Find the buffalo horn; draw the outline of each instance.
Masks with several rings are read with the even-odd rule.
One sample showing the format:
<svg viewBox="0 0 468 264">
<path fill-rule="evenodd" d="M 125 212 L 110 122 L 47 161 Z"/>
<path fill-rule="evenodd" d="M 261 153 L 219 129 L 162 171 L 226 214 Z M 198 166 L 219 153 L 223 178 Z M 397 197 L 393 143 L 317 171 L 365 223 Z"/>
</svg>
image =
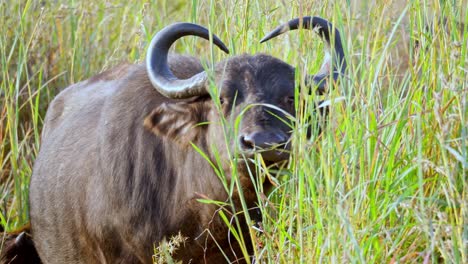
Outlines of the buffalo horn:
<svg viewBox="0 0 468 264">
<path fill-rule="evenodd" d="M 312 17 L 308 16 L 306 17 L 293 19 L 277 27 L 263 38 L 260 42 L 262 43 L 267 41 L 288 31 L 300 28 L 309 29 L 316 29 L 318 33 L 326 42 L 329 47 L 334 43 L 335 57 L 336 61 L 333 65 L 333 70 L 332 75 L 335 82 L 340 74 L 344 74 L 347 66 L 342 45 L 342 43 L 339 31 L 328 21 L 319 17 Z M 312 79 L 315 84 L 318 88 L 318 93 L 323 93 L 325 90 L 327 78 L 330 74 L 330 57 L 328 53 L 318 73 L 307 78 L 308 79 Z M 333 28 L 334 30 L 334 41 L 330 42 L 330 33 Z"/>
<path fill-rule="evenodd" d="M 168 65 L 168 53 L 171 46 L 176 40 L 184 36 L 191 35 L 197 36 L 209 40 L 210 35 L 209 30 L 204 27 L 190 23 L 175 23 L 164 28 L 153 37 L 148 50 L 146 59 L 146 63 L 149 79 L 158 92 L 169 98 L 178 99 L 189 98 L 195 96 L 207 94 L 207 88 L 206 83 L 208 74 L 204 71 L 197 74 L 188 79 L 178 79 L 171 71 Z M 226 46 L 217 36 L 212 34 L 213 43 L 226 53 L 230 53 Z"/>
</svg>

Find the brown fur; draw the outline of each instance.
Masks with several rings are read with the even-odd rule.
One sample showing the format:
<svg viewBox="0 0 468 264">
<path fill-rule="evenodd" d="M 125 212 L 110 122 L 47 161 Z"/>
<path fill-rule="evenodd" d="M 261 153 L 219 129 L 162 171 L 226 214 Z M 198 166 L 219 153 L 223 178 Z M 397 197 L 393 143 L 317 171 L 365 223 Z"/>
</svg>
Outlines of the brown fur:
<svg viewBox="0 0 468 264">
<path fill-rule="evenodd" d="M 33 237 L 41 259 L 46 263 L 150 263 L 154 245 L 180 232 L 189 239 L 173 256 L 184 263 L 220 263 L 227 260 L 214 241 L 218 243 L 230 261 L 245 262 L 239 246 L 217 213 L 220 208 L 198 202 L 199 194 L 214 200 L 227 201 L 229 196 L 211 166 L 189 143 L 195 144 L 214 161 L 213 148 L 218 150 L 227 179 L 230 179 L 230 162 L 221 125 L 221 115 L 237 117 L 247 105 L 259 103 L 273 104 L 294 115 L 294 108 L 287 99 L 294 95 L 294 68 L 279 60 L 267 55 L 241 55 L 218 64 L 216 70 L 217 82 L 223 102 L 221 114 L 208 95 L 184 100 L 168 99 L 159 94 L 150 83 L 144 65 L 124 65 L 67 88 L 53 100 L 46 115 L 41 149 L 35 163 L 30 188 L 30 213 Z M 287 120 L 282 112 L 259 106 L 243 113 L 240 133 L 256 130 L 281 131 L 289 135 L 290 127 L 276 117 Z M 169 59 L 171 69 L 178 78 L 187 78 L 203 70 L 199 61 L 192 57 L 172 55 Z M 257 197 L 246 169 L 241 166 L 239 172 L 248 206 L 253 209 Z M 246 223 L 241 222 L 248 249 L 252 250 Z M 239 140 L 233 138 L 231 153 Z M 229 216 L 234 208 L 223 208 Z M 242 207 L 236 201 L 236 212 Z"/>
<path fill-rule="evenodd" d="M 239 144 L 239 138 L 225 139 L 221 119 L 232 120 L 242 116 L 238 131 L 240 135 L 263 131 L 266 137 L 281 134 L 280 139 L 287 139 L 291 132 L 286 113 L 294 116 L 295 68 L 271 56 L 260 54 L 255 56 L 245 55 L 236 56 L 216 65 L 214 74 L 222 104 L 220 110 L 207 95 L 181 100 L 168 99 L 157 92 L 150 82 L 144 65 L 122 65 L 102 73 L 88 80 L 72 85 L 60 93 L 50 105 L 45 119 L 40 152 L 36 160 L 30 185 L 30 207 L 31 229 L 37 251 L 43 263 L 151 263 L 154 245 L 179 233 L 188 239 L 174 254 L 175 259 L 188 263 L 219 263 L 228 262 L 245 263 L 245 258 L 240 247 L 218 214 L 223 209 L 228 216 L 241 212 L 238 189 L 231 198 L 209 162 L 192 147 L 191 143 L 197 146 L 215 165 L 218 158 L 227 181 L 231 180 L 231 158 L 237 158 L 241 160 L 237 169 L 247 206 L 253 209 L 258 198 L 247 168 L 252 165 L 242 159 L 251 158 L 253 153 L 235 157 L 231 155 Z M 186 79 L 204 70 L 197 58 L 171 54 L 168 64 L 176 77 Z M 234 207 L 220 207 L 198 202 L 200 196 L 222 202 L 234 199 Z M 240 216 L 241 234 L 244 238 L 249 255 L 253 251 L 247 224 Z M 282 111 L 262 105 L 273 105 Z M 246 110 L 246 106 L 256 105 Z M 225 129 L 233 129 L 232 124 Z"/>
</svg>

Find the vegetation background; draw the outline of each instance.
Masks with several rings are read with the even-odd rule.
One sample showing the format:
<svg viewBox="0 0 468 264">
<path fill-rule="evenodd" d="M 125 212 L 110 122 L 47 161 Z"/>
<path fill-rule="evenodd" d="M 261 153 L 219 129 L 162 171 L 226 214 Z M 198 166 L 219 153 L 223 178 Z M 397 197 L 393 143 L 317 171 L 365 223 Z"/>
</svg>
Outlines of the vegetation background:
<svg viewBox="0 0 468 264">
<path fill-rule="evenodd" d="M 39 150 L 41 129 L 48 103 L 65 87 L 125 61 L 143 62 L 150 39 L 157 31 L 173 22 L 186 21 L 207 26 L 227 44 L 231 52 L 230 56 L 243 53 L 268 53 L 298 67 L 299 71 L 314 72 L 319 68 L 324 46 L 316 35 L 310 32 L 292 32 L 264 44 L 258 42 L 264 35 L 279 24 L 297 16 L 316 15 L 329 19 L 341 31 L 349 64 L 347 74 L 326 97 L 331 103 L 328 125 L 319 139 L 308 139 L 300 128 L 306 122 L 301 119 L 294 135 L 295 144 L 286 177 L 276 177 L 277 186 L 267 199 L 260 199 L 264 216 L 262 235 L 252 230 L 256 259 L 262 263 L 468 263 L 468 62 L 467 10 L 468 1 L 366 1 L 300 1 L 238 0 L 80 1 L 75 0 L 35 1 L 0 1 L 0 223 L 6 231 L 13 230 L 28 222 L 28 184 L 34 160 Z M 210 51 L 208 42 L 194 38 L 185 38 L 174 47 L 178 52 L 192 54 L 216 61 L 228 57 L 215 49 Z M 313 101 L 314 95 L 300 94 L 298 100 Z"/>
</svg>

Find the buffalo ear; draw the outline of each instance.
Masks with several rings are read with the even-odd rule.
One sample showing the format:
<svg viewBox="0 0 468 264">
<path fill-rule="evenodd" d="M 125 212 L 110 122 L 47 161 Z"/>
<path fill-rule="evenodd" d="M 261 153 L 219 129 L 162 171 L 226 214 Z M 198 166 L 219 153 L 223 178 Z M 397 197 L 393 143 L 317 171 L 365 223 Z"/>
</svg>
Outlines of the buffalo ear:
<svg viewBox="0 0 468 264">
<path fill-rule="evenodd" d="M 178 142 L 185 144 L 196 140 L 201 131 L 203 126 L 198 124 L 205 121 L 202 114 L 201 105 L 191 103 L 179 102 L 177 103 L 164 103 L 156 108 L 145 118 L 144 123 L 145 128 L 157 135 L 167 137 Z"/>
</svg>

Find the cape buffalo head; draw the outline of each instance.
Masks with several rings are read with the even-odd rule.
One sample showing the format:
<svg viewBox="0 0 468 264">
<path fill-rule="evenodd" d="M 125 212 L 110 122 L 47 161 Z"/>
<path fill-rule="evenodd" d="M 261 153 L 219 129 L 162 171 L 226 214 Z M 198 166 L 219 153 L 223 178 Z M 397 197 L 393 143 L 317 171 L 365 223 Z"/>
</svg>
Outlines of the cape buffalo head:
<svg viewBox="0 0 468 264">
<path fill-rule="evenodd" d="M 150 80 L 157 91 L 168 98 L 175 99 L 173 103 L 166 103 L 153 112 L 147 125 L 157 132 L 184 142 L 201 140 L 207 146 L 215 145 L 220 149 L 226 149 L 224 130 L 220 125 L 223 117 L 230 121 L 233 128 L 237 117 L 242 116 L 237 124 L 237 137 L 228 144 L 229 150 L 238 149 L 243 157 L 249 158 L 255 153 L 260 153 L 264 161 L 271 164 L 287 159 L 291 132 L 290 117 L 295 115 L 295 90 L 298 86 L 295 82 L 295 67 L 266 54 L 250 55 L 239 55 L 218 63 L 214 67 L 214 76 L 211 80 L 206 71 L 202 71 L 186 79 L 178 79 L 171 70 L 168 61 L 168 50 L 177 39 L 187 35 L 193 35 L 210 40 L 209 30 L 198 25 L 187 23 L 177 23 L 163 29 L 152 40 L 147 57 L 147 69 Z M 308 76 L 305 80 L 317 86 L 317 91 L 322 93 L 330 76 L 335 80 L 345 71 L 346 65 L 339 32 L 327 21 L 318 17 L 296 18 L 278 27 L 260 41 L 264 42 L 289 30 L 301 28 L 316 29 L 329 46 L 334 45 L 336 62 L 332 63 L 329 58 L 326 58 L 320 71 L 316 74 Z M 213 43 L 227 54 L 228 48 L 216 35 L 212 35 Z M 218 92 L 209 96 L 211 84 L 216 84 Z M 212 102 L 212 98 L 219 98 L 221 107 Z"/>
</svg>

